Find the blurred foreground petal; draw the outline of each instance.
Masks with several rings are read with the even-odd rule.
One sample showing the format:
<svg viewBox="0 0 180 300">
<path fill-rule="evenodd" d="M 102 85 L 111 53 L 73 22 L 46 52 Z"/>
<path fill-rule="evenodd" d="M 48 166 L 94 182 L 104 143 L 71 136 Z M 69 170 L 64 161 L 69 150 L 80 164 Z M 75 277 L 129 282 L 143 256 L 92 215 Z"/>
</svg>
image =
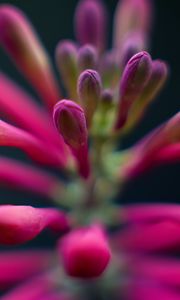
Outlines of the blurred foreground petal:
<svg viewBox="0 0 180 300">
<path fill-rule="evenodd" d="M 50 109 L 56 103 L 59 98 L 59 93 L 57 85 L 51 67 L 48 56 L 46 52 L 38 39 L 35 32 L 33 28 L 26 17 L 21 10 L 13 6 L 4 4 L 0 6 L 0 42 L 9 55 L 15 63 L 18 68 L 26 77 L 37 91 L 42 98 Z"/>
<path fill-rule="evenodd" d="M 21 244 L 33 239 L 44 229 L 49 228 L 58 232 L 62 232 L 67 230 L 69 226 L 68 221 L 64 213 L 55 209 L 47 208 L 36 208 L 29 206 L 20 206 L 6 205 L 2 205 L 0 208 L 0 244 L 7 245 L 12 245 Z"/>
</svg>

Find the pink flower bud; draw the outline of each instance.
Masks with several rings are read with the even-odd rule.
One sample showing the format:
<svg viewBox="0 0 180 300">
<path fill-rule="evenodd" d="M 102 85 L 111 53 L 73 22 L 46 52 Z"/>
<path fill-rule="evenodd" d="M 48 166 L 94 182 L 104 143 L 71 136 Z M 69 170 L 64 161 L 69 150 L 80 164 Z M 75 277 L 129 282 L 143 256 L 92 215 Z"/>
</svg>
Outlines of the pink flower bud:
<svg viewBox="0 0 180 300">
<path fill-rule="evenodd" d="M 76 91 L 76 86 L 78 73 L 77 60 L 77 49 L 76 44 L 68 40 L 64 40 L 58 43 L 56 50 L 56 61 L 59 71 L 68 94 L 72 99 L 76 99 L 77 94 Z"/>
<path fill-rule="evenodd" d="M 64 237 L 59 243 L 59 248 L 65 270 L 68 275 L 74 277 L 85 279 L 93 278 L 98 277 L 104 272 L 110 260 L 111 255 L 109 247 L 105 236 L 100 227 L 93 226 L 92 227 L 76 229 L 69 234 Z"/>
<path fill-rule="evenodd" d="M 150 55 L 146 52 L 142 51 L 132 57 L 127 64 L 122 76 L 120 86 L 120 96 L 118 112 L 117 120 L 115 125 L 115 129 L 119 129 L 123 127 L 127 120 L 128 114 L 131 107 L 134 102 L 138 99 L 142 92 L 144 87 L 148 81 L 150 77 L 152 70 L 151 64 L 152 66 L 152 64 Z"/>
<path fill-rule="evenodd" d="M 83 71 L 87 69 L 96 69 L 97 63 L 97 58 L 98 60 L 97 53 L 96 48 L 95 48 L 91 45 L 84 45 L 79 49 L 78 56 L 78 66 L 80 71 Z"/>
<path fill-rule="evenodd" d="M 43 47 L 38 39 L 34 30 L 24 14 L 17 8 L 9 5 L 0 5 L 0 42 L 4 48 L 8 53 L 22 73 L 24 74 L 46 103 L 50 108 L 55 104 L 60 95 L 59 94 L 57 83 L 54 77 L 48 57 Z"/>
<path fill-rule="evenodd" d="M 101 92 L 102 85 L 100 76 L 99 76 L 98 72 L 97 72 L 93 70 L 85 70 L 80 76 L 78 80 L 78 93 L 81 103 L 83 107 L 84 108 L 88 126 L 90 126 L 92 119 L 97 107 L 99 100 L 100 100 Z"/>
<path fill-rule="evenodd" d="M 80 0 L 79 4 L 78 4 L 75 16 L 75 27 L 77 39 L 79 40 L 82 45 L 87 44 L 91 44 L 96 47 L 99 51 L 103 50 L 105 46 L 105 42 L 107 34 L 106 29 L 107 14 L 105 8 L 102 3 L 101 0 Z"/>
<path fill-rule="evenodd" d="M 83 109 L 77 104 L 72 101 L 68 100 L 62 100 L 57 103 L 54 109 L 54 113 L 53 117 L 54 119 L 54 123 L 57 129 L 63 137 L 65 142 L 70 148 L 77 161 L 78 165 L 79 171 L 82 177 L 86 178 L 89 176 L 90 170 L 88 155 L 88 134 L 87 130 L 86 121 Z"/>
<path fill-rule="evenodd" d="M 127 125 L 128 130 L 132 128 L 141 120 L 150 104 L 156 97 L 156 96 L 160 91 L 164 85 L 168 77 L 168 67 L 165 62 L 164 62 L 160 60 L 156 60 L 152 62 L 152 72 L 150 77 L 141 94 L 139 98 L 134 104 L 129 114 Z"/>
</svg>

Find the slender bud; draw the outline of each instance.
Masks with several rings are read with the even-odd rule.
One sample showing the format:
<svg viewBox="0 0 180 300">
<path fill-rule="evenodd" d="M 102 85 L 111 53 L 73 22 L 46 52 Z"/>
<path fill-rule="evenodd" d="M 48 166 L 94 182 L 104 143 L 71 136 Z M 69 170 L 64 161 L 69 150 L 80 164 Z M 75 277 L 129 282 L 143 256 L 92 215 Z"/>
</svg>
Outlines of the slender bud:
<svg viewBox="0 0 180 300">
<path fill-rule="evenodd" d="M 104 49 L 105 45 L 106 35 L 107 37 L 106 27 L 107 15 L 106 10 L 101 0 L 80 0 L 78 5 L 77 8 L 75 16 L 75 31 L 77 38 L 82 45 L 87 44 L 91 44 L 96 47 L 98 51 L 102 51 Z"/>
<path fill-rule="evenodd" d="M 97 63 L 97 58 L 98 60 L 96 48 L 90 45 L 85 45 L 81 47 L 78 53 L 78 66 L 80 71 L 83 71 L 87 69 L 96 69 Z"/>
<path fill-rule="evenodd" d="M 59 248 L 60 252 L 63 262 L 66 273 L 70 276 L 78 278 L 85 279 L 95 278 L 101 276 L 105 270 L 110 260 L 111 255 L 109 247 L 104 233 L 98 226 L 92 226 L 88 228 L 84 228 L 76 229 L 59 241 Z"/>
<path fill-rule="evenodd" d="M 65 142 L 70 148 L 77 161 L 79 171 L 80 175 L 84 178 L 88 178 L 90 171 L 89 161 L 88 156 L 88 134 L 86 125 L 86 121 L 83 109 L 78 105 L 72 101 L 68 100 L 60 100 L 56 105 L 54 109 L 54 114 L 53 116 L 55 125 L 60 134 L 63 136 Z"/>
<path fill-rule="evenodd" d="M 101 83 L 101 79 L 97 71 L 91 70 L 85 70 L 80 76 L 78 80 L 78 94 L 82 105 L 84 109 L 87 120 L 88 127 L 89 125 L 90 127 L 92 120 L 93 116 L 95 112 L 100 98 L 102 85 Z"/>
<path fill-rule="evenodd" d="M 118 48 L 122 47 L 124 39 L 126 35 L 134 31 L 141 32 L 144 36 L 147 41 L 152 21 L 152 5 L 151 0 L 122 0 L 118 2 L 118 4 L 116 10 L 114 25 L 114 46 Z"/>
<path fill-rule="evenodd" d="M 146 52 L 142 51 L 132 57 L 129 61 L 122 75 L 120 86 L 120 99 L 119 103 L 118 114 L 115 126 L 115 129 L 119 129 L 123 127 L 126 123 L 129 111 L 132 105 L 140 96 L 142 92 L 144 87 L 148 81 L 151 75 L 152 69 L 151 65 L 152 65 L 151 59 L 150 55 Z"/>
<path fill-rule="evenodd" d="M 127 124 L 127 128 L 128 130 L 132 128 L 134 126 L 141 120 L 145 113 L 150 103 L 153 101 L 164 85 L 167 79 L 168 75 L 168 68 L 165 62 L 158 60 L 156 60 L 152 62 L 152 73 L 150 78 L 143 90 L 142 94 L 141 94 L 139 99 L 135 102 L 129 114 L 129 119 Z"/>
<path fill-rule="evenodd" d="M 66 40 L 65 41 L 61 41 L 57 46 L 56 51 L 56 62 L 61 76 L 65 87 L 70 98 L 75 99 L 77 98 L 76 87 L 78 73 L 77 60 L 77 50 L 76 46 L 73 42 Z"/>
<path fill-rule="evenodd" d="M 55 104 L 60 95 L 59 96 L 58 86 L 54 76 L 48 56 L 46 52 L 40 42 L 33 28 L 24 14 L 17 8 L 10 5 L 0 5 L 0 42 L 3 47 L 15 63 L 17 67 L 26 77 L 37 91 L 50 109 Z"/>
</svg>

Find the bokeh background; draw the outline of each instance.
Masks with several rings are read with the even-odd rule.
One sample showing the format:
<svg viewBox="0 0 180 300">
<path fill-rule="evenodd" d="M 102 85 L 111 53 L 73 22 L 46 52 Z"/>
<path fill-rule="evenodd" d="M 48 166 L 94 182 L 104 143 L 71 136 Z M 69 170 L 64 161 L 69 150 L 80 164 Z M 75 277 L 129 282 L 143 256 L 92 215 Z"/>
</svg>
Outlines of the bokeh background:
<svg viewBox="0 0 180 300">
<path fill-rule="evenodd" d="M 149 109 L 140 125 L 123 141 L 123 147 L 129 146 L 136 141 L 153 128 L 170 117 L 179 110 L 180 96 L 180 61 L 179 57 L 180 49 L 180 11 L 179 0 L 168 1 L 164 0 L 154 0 L 155 13 L 154 16 L 154 24 L 152 32 L 151 45 L 150 51 L 153 58 L 160 58 L 168 62 L 170 69 L 170 76 L 166 87 Z M 60 39 L 74 39 L 73 22 L 73 16 L 77 0 L 12 0 L 10 1 L 0 1 L 0 3 L 10 3 L 16 5 L 24 11 L 30 18 L 38 32 L 45 46 L 48 50 L 54 63 L 54 49 Z M 124 203 L 135 202 L 178 202 L 180 199 L 179 178 L 180 180 L 180 165 L 175 165 L 159 167 L 148 174 L 128 184 L 125 189 L 121 198 Z M 9 203 L 24 204 L 30 203 L 36 205 L 44 204 L 44 200 L 28 193 L 24 193 L 16 192 L 0 186 L 0 201 Z M 4 52 L 0 48 L 0 69 L 8 74 L 30 92 L 35 95 L 33 91 L 29 85 L 17 71 Z M 109 14 L 109 31 L 108 35 L 109 47 L 111 43 L 113 13 L 118 0 L 104 0 L 108 8 Z M 4 155 L 12 156 L 21 159 L 28 160 L 21 152 L 15 149 L 8 150 L 7 148 L 2 148 L 0 152 Z"/>
</svg>

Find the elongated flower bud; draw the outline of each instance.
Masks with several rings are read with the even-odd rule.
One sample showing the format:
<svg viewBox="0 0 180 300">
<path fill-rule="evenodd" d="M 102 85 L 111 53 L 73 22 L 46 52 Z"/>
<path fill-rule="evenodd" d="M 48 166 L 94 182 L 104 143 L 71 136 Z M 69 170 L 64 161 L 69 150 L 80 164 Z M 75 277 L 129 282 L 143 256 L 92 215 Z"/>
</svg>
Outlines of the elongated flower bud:
<svg viewBox="0 0 180 300">
<path fill-rule="evenodd" d="M 145 86 L 142 93 L 139 98 L 134 104 L 129 114 L 129 119 L 127 125 L 127 130 L 131 129 L 132 128 L 141 120 L 145 113 L 149 105 L 156 97 L 156 96 L 160 91 L 164 85 L 167 79 L 168 75 L 168 68 L 165 62 L 158 60 L 156 60 L 152 62 L 152 72 L 151 76 L 149 80 Z"/>
<path fill-rule="evenodd" d="M 78 4 L 75 16 L 75 29 L 77 38 L 82 45 L 87 44 L 91 44 L 96 47 L 99 51 L 103 50 L 105 46 L 105 42 L 107 34 L 106 29 L 106 19 L 107 17 L 105 8 L 102 3 L 101 0 L 80 0 L 79 4 Z"/>
<path fill-rule="evenodd" d="M 119 2 L 116 10 L 114 26 L 114 46 L 118 48 L 122 46 L 124 39 L 126 35 L 132 32 L 141 32 L 144 36 L 146 41 L 148 38 L 148 34 L 151 26 L 152 20 L 152 5 L 149 0 L 121 0 Z"/>
<path fill-rule="evenodd" d="M 51 67 L 48 56 L 40 42 L 37 37 L 35 32 L 31 25 L 22 12 L 18 9 L 12 6 L 8 5 L 0 5 L 0 42 L 4 48 L 8 53 L 22 73 L 24 74 L 46 103 L 50 108 L 55 104 L 60 95 L 57 86 Z"/>
<path fill-rule="evenodd" d="M 83 109 L 78 105 L 72 101 L 68 100 L 62 100 L 57 103 L 54 109 L 54 123 L 57 129 L 63 137 L 65 142 L 70 148 L 77 161 L 80 175 L 85 178 L 89 177 L 90 169 L 88 157 L 88 134 L 86 125 L 86 121 Z"/>
<path fill-rule="evenodd" d="M 66 40 L 65 41 L 61 41 L 57 46 L 56 51 L 56 61 L 59 71 L 68 94 L 71 98 L 76 99 L 77 94 L 76 93 L 76 86 L 78 73 L 77 62 L 77 50 L 76 46 L 73 42 Z"/>
<path fill-rule="evenodd" d="M 73 231 L 59 242 L 59 248 L 62 258 L 65 270 L 69 276 L 80 278 L 83 279 L 88 279 L 98 277 L 103 273 L 107 266 L 109 262 L 111 256 L 110 251 L 105 235 L 99 227 L 93 226 L 88 228 L 81 228 Z"/>
<path fill-rule="evenodd" d="M 102 85 L 101 83 L 101 79 L 97 71 L 91 70 L 85 70 L 80 76 L 78 80 L 78 93 L 81 103 L 83 107 L 84 108 L 88 126 L 90 126 L 92 121 L 93 116 L 95 112 L 100 98 Z"/>
<path fill-rule="evenodd" d="M 81 47 L 78 53 L 78 66 L 80 71 L 83 71 L 87 69 L 96 69 L 97 63 L 97 53 L 96 48 L 95 48 L 91 45 L 85 45 Z"/>
<path fill-rule="evenodd" d="M 144 87 L 148 81 L 150 77 L 152 69 L 151 66 L 152 64 L 150 55 L 146 52 L 139 52 L 139 53 L 133 56 L 129 61 L 123 73 L 120 85 L 120 98 L 118 112 L 117 120 L 116 122 L 115 129 L 119 129 L 123 127 L 127 120 L 128 114 L 129 111 L 133 103 L 138 99 L 142 92 Z"/>
</svg>

